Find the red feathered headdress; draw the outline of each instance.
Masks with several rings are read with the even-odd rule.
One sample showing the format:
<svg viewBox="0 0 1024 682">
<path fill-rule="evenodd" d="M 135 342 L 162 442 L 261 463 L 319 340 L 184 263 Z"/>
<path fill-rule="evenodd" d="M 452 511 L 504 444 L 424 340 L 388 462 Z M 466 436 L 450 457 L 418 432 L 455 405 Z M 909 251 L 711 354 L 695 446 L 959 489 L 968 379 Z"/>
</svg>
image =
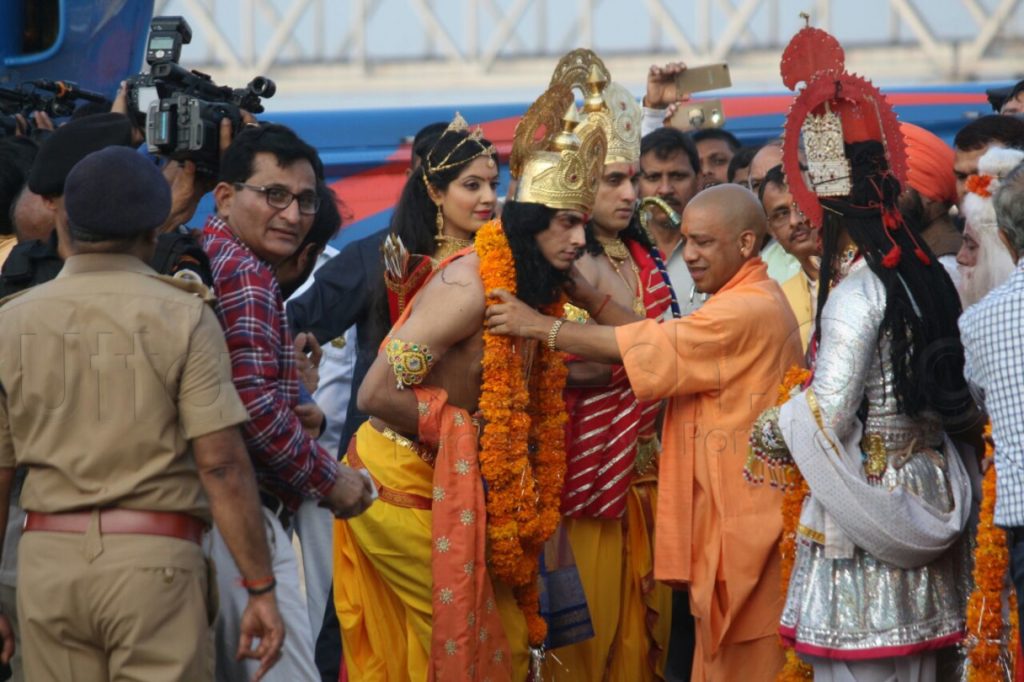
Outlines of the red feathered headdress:
<svg viewBox="0 0 1024 682">
<path fill-rule="evenodd" d="M 786 117 L 782 162 L 788 185 L 795 202 L 814 227 L 822 227 L 823 209 L 818 197 L 844 197 L 852 191 L 850 163 L 845 154 L 844 144 L 874 140 L 883 144 L 890 173 L 903 185 L 907 177 L 907 149 L 894 111 L 880 91 L 868 80 L 845 70 L 845 54 L 839 42 L 827 32 L 807 26 L 796 34 L 784 51 L 780 66 L 783 83 L 793 91 L 803 83 Z M 879 205 L 882 215 L 882 225 L 887 234 L 902 227 L 903 221 L 896 208 Z M 893 239 L 893 248 L 882 262 L 893 268 L 902 256 Z M 801 133 L 807 158 L 807 174 L 801 172 L 799 153 Z M 916 249 L 918 257 L 928 258 L 921 249 Z"/>
</svg>

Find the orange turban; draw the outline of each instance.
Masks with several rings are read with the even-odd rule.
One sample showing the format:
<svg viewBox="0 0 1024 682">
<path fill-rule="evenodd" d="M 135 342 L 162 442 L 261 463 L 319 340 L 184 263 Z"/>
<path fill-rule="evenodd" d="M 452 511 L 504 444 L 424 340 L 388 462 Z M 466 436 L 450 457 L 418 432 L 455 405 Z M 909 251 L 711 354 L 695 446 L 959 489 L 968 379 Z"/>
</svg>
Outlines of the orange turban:
<svg viewBox="0 0 1024 682">
<path fill-rule="evenodd" d="M 955 157 L 954 152 L 943 140 L 929 131 L 913 124 L 901 122 L 900 129 L 906 141 L 909 167 L 908 176 L 909 185 L 924 197 L 948 204 L 956 203 L 956 183 L 953 167 Z"/>
</svg>

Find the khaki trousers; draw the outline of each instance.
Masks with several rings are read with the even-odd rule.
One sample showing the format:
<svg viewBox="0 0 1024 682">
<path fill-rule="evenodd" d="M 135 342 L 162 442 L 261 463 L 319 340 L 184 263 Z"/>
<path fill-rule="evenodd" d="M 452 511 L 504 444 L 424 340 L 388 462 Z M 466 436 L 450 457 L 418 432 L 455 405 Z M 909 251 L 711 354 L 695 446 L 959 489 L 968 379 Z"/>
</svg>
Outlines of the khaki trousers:
<svg viewBox="0 0 1024 682">
<path fill-rule="evenodd" d="M 87 533 L 26 532 L 20 542 L 18 560 L 18 612 L 26 679 L 36 682 L 87 682 L 108 681 L 186 682 L 212 679 L 213 661 L 207 563 L 198 544 L 173 538 L 143 535 L 100 535 L 95 524 Z"/>
</svg>

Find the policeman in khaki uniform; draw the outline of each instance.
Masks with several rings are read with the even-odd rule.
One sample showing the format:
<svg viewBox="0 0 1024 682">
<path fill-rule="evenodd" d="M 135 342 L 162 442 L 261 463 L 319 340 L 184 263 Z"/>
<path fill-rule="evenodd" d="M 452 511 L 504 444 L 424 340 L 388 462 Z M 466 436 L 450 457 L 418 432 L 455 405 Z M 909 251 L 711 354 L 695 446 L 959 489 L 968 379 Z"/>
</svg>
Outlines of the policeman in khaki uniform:
<svg viewBox="0 0 1024 682">
<path fill-rule="evenodd" d="M 248 418 L 233 386 L 224 336 L 213 312 L 188 284 L 160 277 L 143 263 L 151 257 L 157 229 L 170 211 L 170 189 L 159 171 L 147 159 L 124 147 L 110 147 L 86 156 L 68 175 L 59 225 L 69 233 L 72 254 L 56 279 L 5 301 L 0 312 L 0 517 L 6 516 L 14 465 L 28 468 L 20 502 L 28 514 L 19 550 L 18 605 L 26 679 L 36 682 L 89 680 L 211 680 L 213 666 L 209 618 L 217 610 L 200 540 L 212 518 L 222 531 L 251 595 L 244 616 L 238 655 L 261 660 L 260 676 L 279 658 L 284 633 L 275 598 L 269 556 L 253 471 L 236 425 Z M 0 634 L 5 640 L 1 658 L 10 657 L 9 622 L 0 615 Z"/>
</svg>

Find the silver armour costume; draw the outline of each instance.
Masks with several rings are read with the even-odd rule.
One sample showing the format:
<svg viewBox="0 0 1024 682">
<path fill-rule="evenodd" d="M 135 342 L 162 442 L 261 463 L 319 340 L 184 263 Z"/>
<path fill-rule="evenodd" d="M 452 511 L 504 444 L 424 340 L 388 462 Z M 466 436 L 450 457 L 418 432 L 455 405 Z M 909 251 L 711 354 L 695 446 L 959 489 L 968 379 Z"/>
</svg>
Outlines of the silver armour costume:
<svg viewBox="0 0 1024 682">
<path fill-rule="evenodd" d="M 848 550 L 834 551 L 825 539 L 831 521 L 812 523 L 805 518 L 815 505 L 813 485 L 797 533 L 797 551 L 780 628 L 783 637 L 792 641 L 798 653 L 821 658 L 861 660 L 911 655 L 960 642 L 964 628 L 963 552 L 959 542 L 923 565 L 905 569 L 881 560 L 847 540 Z M 944 437 L 937 419 L 931 416 L 909 417 L 898 410 L 889 338 L 880 332 L 887 299 L 882 283 L 861 258 L 852 264 L 847 275 L 832 289 L 821 317 L 821 333 L 812 386 L 815 417 L 845 444 L 859 432 L 864 479 L 876 490 L 908 491 L 939 513 L 951 512 L 955 506 L 948 469 L 955 454 L 944 448 Z M 835 525 L 842 526 L 843 514 L 832 506 Z"/>
</svg>

